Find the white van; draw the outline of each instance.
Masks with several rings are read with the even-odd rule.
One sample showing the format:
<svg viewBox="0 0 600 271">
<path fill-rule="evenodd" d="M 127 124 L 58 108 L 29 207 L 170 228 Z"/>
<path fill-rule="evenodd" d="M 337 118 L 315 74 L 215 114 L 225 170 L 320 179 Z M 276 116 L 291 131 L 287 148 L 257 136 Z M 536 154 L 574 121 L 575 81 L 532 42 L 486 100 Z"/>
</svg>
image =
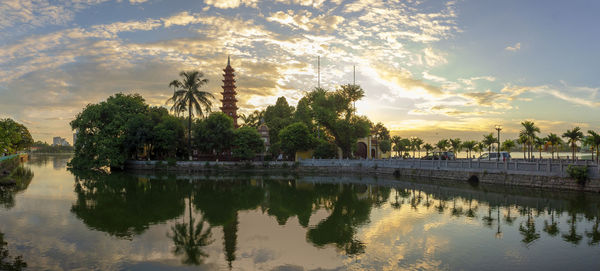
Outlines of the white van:
<svg viewBox="0 0 600 271">
<path fill-rule="evenodd" d="M 492 152 L 490 153 L 486 153 L 482 154 L 479 158 L 475 159 L 474 160 L 474 161 L 481 160 L 497 160 L 498 156 L 498 153 L 496 152 Z M 499 153 L 500 155 L 500 160 L 505 161 L 511 158 L 510 153 L 504 151 Z"/>
</svg>

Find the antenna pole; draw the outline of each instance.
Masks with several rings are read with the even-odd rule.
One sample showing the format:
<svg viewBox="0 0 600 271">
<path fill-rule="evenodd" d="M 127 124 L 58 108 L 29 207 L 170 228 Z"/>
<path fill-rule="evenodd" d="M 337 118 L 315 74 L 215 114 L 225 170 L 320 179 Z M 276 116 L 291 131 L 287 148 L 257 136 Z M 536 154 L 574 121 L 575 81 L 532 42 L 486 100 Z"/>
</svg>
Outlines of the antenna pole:
<svg viewBox="0 0 600 271">
<path fill-rule="evenodd" d="M 318 56 L 318 86 L 320 89 L 320 56 Z"/>
</svg>

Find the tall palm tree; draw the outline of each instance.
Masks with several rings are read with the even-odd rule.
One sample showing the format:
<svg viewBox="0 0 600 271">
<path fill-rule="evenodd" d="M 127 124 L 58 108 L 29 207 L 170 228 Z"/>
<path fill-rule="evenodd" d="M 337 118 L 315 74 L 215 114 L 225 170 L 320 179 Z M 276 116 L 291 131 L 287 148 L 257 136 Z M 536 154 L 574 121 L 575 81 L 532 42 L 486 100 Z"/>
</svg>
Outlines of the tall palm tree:
<svg viewBox="0 0 600 271">
<path fill-rule="evenodd" d="M 528 156 L 531 160 L 531 155 L 533 150 L 533 146 L 534 140 L 536 136 L 536 133 L 539 133 L 540 131 L 539 127 L 535 126 L 534 122 L 530 121 L 525 121 L 520 123 L 523 127 L 523 131 L 522 129 L 521 133 L 527 136 L 528 140 L 527 139 L 528 149 Z"/>
<path fill-rule="evenodd" d="M 521 131 L 517 140 L 518 143 L 522 145 L 523 149 L 524 160 L 528 158 L 526 156 L 527 152 L 526 149 L 528 141 L 528 136 L 522 131 Z"/>
<path fill-rule="evenodd" d="M 510 139 L 506 139 L 502 144 L 502 150 L 506 151 L 510 153 L 511 149 L 515 147 L 515 145 L 516 145 L 514 141 Z"/>
<path fill-rule="evenodd" d="M 472 140 L 468 141 L 465 141 L 462 145 L 463 148 L 467 149 L 467 155 L 469 159 L 471 156 L 471 152 L 475 149 L 477 142 Z"/>
<path fill-rule="evenodd" d="M 418 150 L 419 152 L 419 157 L 420 155 L 421 145 L 423 145 L 424 141 L 421 139 L 417 137 L 412 137 L 411 139 L 410 137 L 411 147 L 413 151 L 413 159 L 415 156 L 415 150 Z"/>
<path fill-rule="evenodd" d="M 600 154 L 600 135 L 597 133 L 591 130 L 588 130 L 589 137 L 590 139 L 590 143 L 592 143 L 596 151 L 596 163 L 598 163 Z"/>
<path fill-rule="evenodd" d="M 554 155 L 555 151 L 560 144 L 562 144 L 562 139 L 557 135 L 553 133 L 550 133 L 547 137 L 546 139 L 547 141 L 551 146 L 552 159 L 554 159 Z"/>
<path fill-rule="evenodd" d="M 562 136 L 563 138 L 567 138 L 568 139 L 567 143 L 571 145 L 572 151 L 572 161 L 575 161 L 575 154 L 577 146 L 577 142 L 581 140 L 583 138 L 583 134 L 581 131 L 580 127 L 576 127 L 571 130 L 567 130 Z"/>
<path fill-rule="evenodd" d="M 544 147 L 546 143 L 546 139 L 545 138 L 541 138 L 536 136 L 534 139 L 534 144 L 536 148 L 539 152 L 539 155 L 538 159 L 541 159 L 542 157 L 541 155 L 543 147 Z"/>
<path fill-rule="evenodd" d="M 490 133 L 486 135 L 483 135 L 484 138 L 482 142 L 484 145 L 488 147 L 488 159 L 491 159 L 489 154 L 491 154 L 491 149 L 493 144 L 497 142 L 497 140 L 494 136 L 493 133 Z"/>
<path fill-rule="evenodd" d="M 461 139 L 457 138 L 453 139 L 450 139 L 450 144 L 454 153 L 455 153 L 455 158 L 458 154 L 458 153 L 461 149 L 462 148 Z"/>
<path fill-rule="evenodd" d="M 431 144 L 427 143 L 422 147 L 424 148 L 426 152 L 426 156 L 428 155 L 430 151 L 434 149 L 434 148 Z"/>
<path fill-rule="evenodd" d="M 449 141 L 446 139 L 442 139 L 440 140 L 436 143 L 436 147 L 441 151 L 445 151 L 449 145 Z"/>
<path fill-rule="evenodd" d="M 181 82 L 178 80 L 174 80 L 169 83 L 169 87 L 173 87 L 173 96 L 170 98 L 174 100 L 176 99 L 176 93 L 177 89 L 181 87 Z M 175 108 L 175 106 L 170 109 L 176 114 L 177 117 L 183 111 L 185 111 L 185 107 Z"/>
<path fill-rule="evenodd" d="M 180 112 L 187 108 L 188 114 L 188 143 L 189 159 L 192 160 L 191 139 L 191 129 L 192 119 L 195 111 L 198 116 L 203 116 L 204 112 L 209 113 L 211 110 L 212 101 L 210 100 L 215 98 L 211 93 L 199 90 L 200 87 L 208 83 L 208 79 L 204 78 L 204 74 L 199 71 L 183 71 L 178 74 L 182 77 L 183 81 L 174 80 L 169 84 L 180 89 L 175 91 L 173 96 L 167 100 L 167 103 L 173 102 L 171 110 L 176 112 Z"/>
<path fill-rule="evenodd" d="M 400 144 L 402 144 L 401 142 L 402 138 L 399 136 L 393 136 L 391 139 L 391 141 L 394 145 L 395 146 L 394 149 L 397 153 L 397 156 L 399 156 L 400 148 Z"/>
</svg>

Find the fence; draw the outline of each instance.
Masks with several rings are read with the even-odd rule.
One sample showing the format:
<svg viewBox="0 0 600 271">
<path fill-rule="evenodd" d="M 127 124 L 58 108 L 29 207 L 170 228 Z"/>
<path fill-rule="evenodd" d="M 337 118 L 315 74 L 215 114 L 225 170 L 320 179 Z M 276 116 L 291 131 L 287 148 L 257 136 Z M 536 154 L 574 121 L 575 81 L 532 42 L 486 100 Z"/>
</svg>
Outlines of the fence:
<svg viewBox="0 0 600 271">
<path fill-rule="evenodd" d="M 545 159 L 546 160 L 529 161 L 517 159 L 513 159 L 505 161 L 460 159 L 452 160 L 432 160 L 410 159 L 338 159 L 305 159 L 299 161 L 301 166 L 326 167 L 351 167 L 374 168 L 398 168 L 461 171 L 477 172 L 486 171 L 492 173 L 520 174 L 529 175 L 547 176 L 568 177 L 567 170 L 569 165 L 588 165 L 588 177 L 592 179 L 600 178 L 600 167 L 592 161 L 587 161 L 583 160 L 574 162 L 569 161 Z"/>
<path fill-rule="evenodd" d="M 13 155 L 1 156 L 0 157 L 0 161 L 8 160 L 16 157 L 19 157 L 24 154 L 11 154 Z"/>
</svg>

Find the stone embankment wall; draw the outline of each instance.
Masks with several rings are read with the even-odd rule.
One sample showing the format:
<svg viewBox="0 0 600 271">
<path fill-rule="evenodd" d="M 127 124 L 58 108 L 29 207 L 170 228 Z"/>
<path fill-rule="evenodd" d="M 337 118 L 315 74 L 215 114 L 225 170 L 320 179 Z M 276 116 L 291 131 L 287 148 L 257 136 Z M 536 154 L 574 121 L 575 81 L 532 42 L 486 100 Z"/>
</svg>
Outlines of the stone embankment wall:
<svg viewBox="0 0 600 271">
<path fill-rule="evenodd" d="M 561 190 L 600 192 L 600 179 L 597 173 L 598 167 L 588 165 L 590 179 L 583 185 L 578 184 L 576 180 L 569 178 L 565 172 L 566 165 L 545 164 L 526 162 L 501 162 L 495 163 L 466 161 L 456 162 L 406 160 L 402 161 L 386 160 L 343 160 L 333 159 L 323 160 L 308 159 L 297 162 L 229 162 L 179 161 L 174 165 L 169 165 L 165 162 L 155 161 L 130 161 L 126 163 L 126 170 L 148 170 L 196 172 L 222 170 L 230 171 L 265 170 L 270 171 L 274 169 L 291 170 L 300 173 L 323 174 L 364 174 L 371 175 L 376 174 L 447 180 L 461 182 L 470 181 L 479 183 Z"/>
</svg>

